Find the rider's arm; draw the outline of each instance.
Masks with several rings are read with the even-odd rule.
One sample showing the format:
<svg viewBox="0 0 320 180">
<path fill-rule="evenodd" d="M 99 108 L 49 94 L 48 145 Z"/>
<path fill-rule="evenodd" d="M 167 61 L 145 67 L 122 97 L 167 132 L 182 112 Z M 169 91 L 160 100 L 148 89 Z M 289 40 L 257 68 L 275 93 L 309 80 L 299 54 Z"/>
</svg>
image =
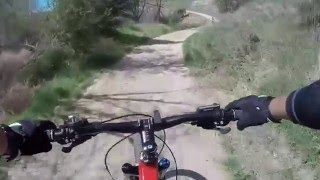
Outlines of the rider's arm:
<svg viewBox="0 0 320 180">
<path fill-rule="evenodd" d="M 320 129 L 320 80 L 300 89 L 294 91 L 287 97 L 279 97 L 272 100 L 269 106 L 269 109 L 273 117 L 280 119 L 289 119 L 295 123 L 303 125 L 312 128 L 316 129 Z"/>
<path fill-rule="evenodd" d="M 287 96 L 283 96 L 281 97 L 277 97 L 272 100 L 269 106 L 269 109 L 272 116 L 273 117 L 276 119 L 281 119 L 290 120 L 290 118 L 286 110 L 286 106 Z"/>
<path fill-rule="evenodd" d="M 8 144 L 7 139 L 5 132 L 1 129 L 0 130 L 0 155 L 2 155 L 6 153 L 7 152 L 7 148 Z"/>
</svg>

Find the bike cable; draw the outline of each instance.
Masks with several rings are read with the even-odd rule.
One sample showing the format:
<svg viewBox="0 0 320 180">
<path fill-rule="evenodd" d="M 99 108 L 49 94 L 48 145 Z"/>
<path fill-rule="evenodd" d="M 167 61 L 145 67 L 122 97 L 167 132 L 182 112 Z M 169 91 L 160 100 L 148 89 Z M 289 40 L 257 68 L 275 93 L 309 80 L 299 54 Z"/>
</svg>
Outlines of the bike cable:
<svg viewBox="0 0 320 180">
<path fill-rule="evenodd" d="M 112 180 L 116 180 L 115 179 L 112 175 L 108 167 L 107 163 L 107 159 L 108 155 L 113 148 L 122 142 L 135 134 L 137 133 L 134 133 L 129 135 L 121 139 L 110 147 L 107 152 L 105 156 L 104 163 L 105 163 L 105 167 L 108 173 Z M 153 117 L 151 116 L 146 114 L 142 114 L 136 113 L 138 114 L 129 114 L 112 118 L 108 120 L 102 121 L 102 123 L 105 123 L 113 121 L 119 119 L 132 116 L 138 116 Z"/>
<path fill-rule="evenodd" d="M 113 148 L 122 142 L 135 134 L 137 133 L 133 133 L 129 135 L 128 135 L 121 139 L 109 148 L 106 154 L 104 159 L 105 167 L 108 173 L 112 180 L 116 180 L 115 179 L 112 175 L 108 167 L 107 163 L 107 159 L 108 155 Z"/>
<path fill-rule="evenodd" d="M 178 180 L 178 168 L 176 159 L 173 152 L 166 142 L 159 137 L 160 136 L 155 135 L 156 139 L 157 138 L 164 143 L 164 144 L 169 150 L 174 160 L 175 165 L 176 165 L 175 169 L 176 173 L 176 180 Z"/>
<path fill-rule="evenodd" d="M 107 158 L 111 150 L 116 146 L 125 140 L 129 138 L 135 134 L 137 133 L 133 133 L 121 139 L 110 147 L 107 152 L 104 159 L 105 167 L 108 173 L 112 180 L 116 180 L 115 179 L 112 175 L 108 167 L 107 162 Z M 167 145 L 165 141 L 166 141 L 166 133 L 164 129 L 163 131 L 164 135 L 163 139 L 156 135 L 154 136 L 156 137 L 163 143 L 161 148 L 159 152 L 159 154 L 161 154 L 165 146 L 168 147 L 168 148 L 174 159 L 174 161 L 176 165 L 176 180 L 177 180 L 178 172 L 176 159 L 172 151 L 168 145 Z M 142 114 L 136 113 L 138 114 L 129 114 L 113 118 L 112 118 L 108 120 L 102 121 L 102 123 L 105 123 L 113 121 L 119 119 L 132 116 L 143 116 L 152 118 L 152 116 L 146 114 Z"/>
<path fill-rule="evenodd" d="M 163 137 L 162 142 L 162 146 L 159 152 L 159 156 L 161 154 L 165 146 L 165 143 L 163 142 L 166 142 L 166 132 L 167 131 L 163 130 Z"/>
</svg>

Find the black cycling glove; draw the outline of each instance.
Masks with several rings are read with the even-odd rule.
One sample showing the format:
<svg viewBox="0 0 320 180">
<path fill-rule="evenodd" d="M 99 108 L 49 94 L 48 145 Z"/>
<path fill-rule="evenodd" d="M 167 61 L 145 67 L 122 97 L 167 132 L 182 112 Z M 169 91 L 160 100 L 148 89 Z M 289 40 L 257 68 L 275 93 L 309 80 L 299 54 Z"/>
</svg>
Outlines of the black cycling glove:
<svg viewBox="0 0 320 180">
<path fill-rule="evenodd" d="M 31 155 L 40 153 L 45 152 L 49 152 L 52 148 L 52 146 L 49 139 L 45 132 L 46 130 L 51 129 L 56 129 L 56 125 L 50 121 L 37 121 L 23 120 L 12 124 L 8 125 L 10 126 L 2 125 L 2 127 L 6 133 L 8 141 L 8 151 L 6 155 L 7 157 L 7 161 L 10 161 L 14 159 L 19 155 Z"/>
<path fill-rule="evenodd" d="M 273 97 L 269 96 L 265 97 L 260 97 L 253 95 L 245 97 L 244 97 L 234 101 L 228 104 L 225 108 L 227 110 L 235 109 L 236 110 L 240 110 L 238 114 L 238 118 L 237 127 L 239 130 L 243 130 L 248 127 L 253 126 L 258 126 L 266 123 L 270 121 L 276 122 L 280 122 L 280 120 L 278 120 L 272 117 L 270 112 L 269 109 L 269 105 Z"/>
</svg>

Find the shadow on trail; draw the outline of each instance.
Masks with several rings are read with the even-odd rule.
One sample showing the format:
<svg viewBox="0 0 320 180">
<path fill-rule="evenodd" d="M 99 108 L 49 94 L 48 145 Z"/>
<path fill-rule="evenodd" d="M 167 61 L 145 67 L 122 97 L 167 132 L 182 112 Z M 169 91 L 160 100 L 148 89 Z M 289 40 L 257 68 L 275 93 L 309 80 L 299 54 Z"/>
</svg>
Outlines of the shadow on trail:
<svg viewBox="0 0 320 180">
<path fill-rule="evenodd" d="M 127 101 L 142 102 L 146 102 L 146 103 L 150 102 L 154 102 L 166 104 L 180 105 L 191 106 L 192 106 L 193 108 L 194 104 L 184 103 L 182 102 L 166 101 L 159 99 L 160 100 L 152 99 L 134 98 L 115 98 L 111 97 L 108 95 L 90 95 L 83 98 L 90 99 L 91 99 L 99 102 L 107 100 L 118 101 Z M 113 105 L 116 105 L 112 103 L 110 103 Z M 135 113 L 137 112 L 133 112 L 131 113 Z"/>
<path fill-rule="evenodd" d="M 190 178 L 190 180 L 208 180 L 205 177 L 198 173 L 194 171 L 185 169 L 178 169 L 178 178 L 184 177 L 185 178 Z M 171 170 L 166 173 L 165 179 L 169 180 L 169 178 L 174 179 L 175 179 L 176 175 L 176 171 L 175 170 Z"/>
<path fill-rule="evenodd" d="M 193 88 L 187 88 L 175 90 L 166 91 L 162 91 L 146 92 L 142 92 L 126 93 L 110 94 L 107 96 L 122 96 L 137 95 L 142 95 L 157 94 L 161 94 L 172 93 L 191 90 L 196 90 L 202 87 L 195 87 Z"/>
<path fill-rule="evenodd" d="M 142 36 L 138 36 L 130 34 L 120 33 L 122 32 L 117 32 L 115 36 L 115 40 L 121 43 L 135 45 L 145 45 L 162 44 L 170 44 L 181 43 L 184 41 L 177 41 L 163 40 L 155 39 L 148 37 Z"/>
<path fill-rule="evenodd" d="M 126 60 L 125 65 L 120 66 L 116 69 L 121 70 L 127 70 L 146 69 L 151 69 L 155 71 L 157 70 L 162 70 L 159 72 L 167 71 L 171 69 L 179 70 L 177 69 L 181 68 L 179 69 L 184 69 L 184 64 L 180 62 L 167 62 L 151 61 L 135 61 L 130 59 L 132 58 L 128 57 L 127 58 L 127 62 Z M 160 59 L 164 59 L 166 58 L 164 55 L 164 57 Z M 157 72 L 153 72 L 155 73 Z"/>
</svg>

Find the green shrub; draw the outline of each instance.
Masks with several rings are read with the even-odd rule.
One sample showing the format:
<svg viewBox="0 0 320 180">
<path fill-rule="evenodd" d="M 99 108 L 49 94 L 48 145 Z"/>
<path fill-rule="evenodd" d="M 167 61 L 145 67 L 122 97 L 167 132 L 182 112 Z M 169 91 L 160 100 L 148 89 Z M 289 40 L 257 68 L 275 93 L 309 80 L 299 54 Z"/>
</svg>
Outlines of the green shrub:
<svg viewBox="0 0 320 180">
<path fill-rule="evenodd" d="M 258 44 L 250 42 L 250 36 L 243 36 L 245 27 L 240 27 L 236 28 L 232 25 L 222 25 L 220 26 L 212 27 L 208 28 L 201 32 L 190 37 L 184 44 L 184 53 L 186 64 L 192 66 L 203 68 L 208 70 L 213 71 L 219 66 L 221 62 L 229 63 L 238 64 L 243 61 L 246 61 L 246 55 L 253 54 L 254 52 L 254 47 Z"/>
<path fill-rule="evenodd" d="M 240 6 L 250 1 L 251 0 L 215 0 L 216 4 L 218 8 L 218 9 L 221 13 L 232 12 L 236 11 Z"/>
<path fill-rule="evenodd" d="M 26 118 L 42 118 L 46 117 L 51 118 L 55 115 L 54 112 L 54 108 L 59 105 L 77 98 L 81 95 L 83 89 L 86 85 L 87 81 L 86 81 L 90 75 L 88 72 L 84 72 L 76 76 L 64 77 L 57 77 L 52 80 L 35 92 L 31 106 L 29 109 L 18 117 L 15 117 L 15 119 L 21 119 L 21 117 Z"/>
<path fill-rule="evenodd" d="M 165 16 L 162 16 L 160 20 L 162 23 L 167 24 L 172 26 L 173 25 L 180 23 L 183 19 L 183 17 L 186 13 L 186 9 L 181 9 L 174 11 Z"/>
<path fill-rule="evenodd" d="M 125 54 L 126 50 L 126 45 L 122 44 L 121 44 L 117 42 L 111 38 L 101 38 L 94 46 L 89 54 L 77 60 L 79 64 L 80 71 L 87 70 L 97 70 L 110 67 L 117 63 Z"/>
<path fill-rule="evenodd" d="M 53 36 L 66 45 L 71 47 L 75 50 L 77 54 L 83 53 L 87 53 L 95 42 L 102 36 L 110 37 L 113 33 L 118 24 L 118 17 L 123 15 L 124 11 L 127 6 L 123 5 L 128 1 L 106 0 L 93 0 L 89 1 L 85 0 L 55 0 L 56 6 L 50 14 L 51 28 Z"/>
<path fill-rule="evenodd" d="M 320 1 L 318 0 L 313 0 L 311 1 L 305 1 L 298 3 L 298 10 L 300 14 L 302 24 L 308 26 L 314 26 L 320 23 Z"/>
<path fill-rule="evenodd" d="M 51 79 L 56 75 L 64 71 L 68 70 L 69 66 L 68 61 L 70 57 L 69 53 L 61 49 L 52 49 L 47 51 L 41 56 L 37 59 L 34 60 L 25 67 L 23 69 L 19 76 L 19 79 L 26 81 L 32 85 L 36 85 L 44 81 L 50 80 Z"/>
</svg>

